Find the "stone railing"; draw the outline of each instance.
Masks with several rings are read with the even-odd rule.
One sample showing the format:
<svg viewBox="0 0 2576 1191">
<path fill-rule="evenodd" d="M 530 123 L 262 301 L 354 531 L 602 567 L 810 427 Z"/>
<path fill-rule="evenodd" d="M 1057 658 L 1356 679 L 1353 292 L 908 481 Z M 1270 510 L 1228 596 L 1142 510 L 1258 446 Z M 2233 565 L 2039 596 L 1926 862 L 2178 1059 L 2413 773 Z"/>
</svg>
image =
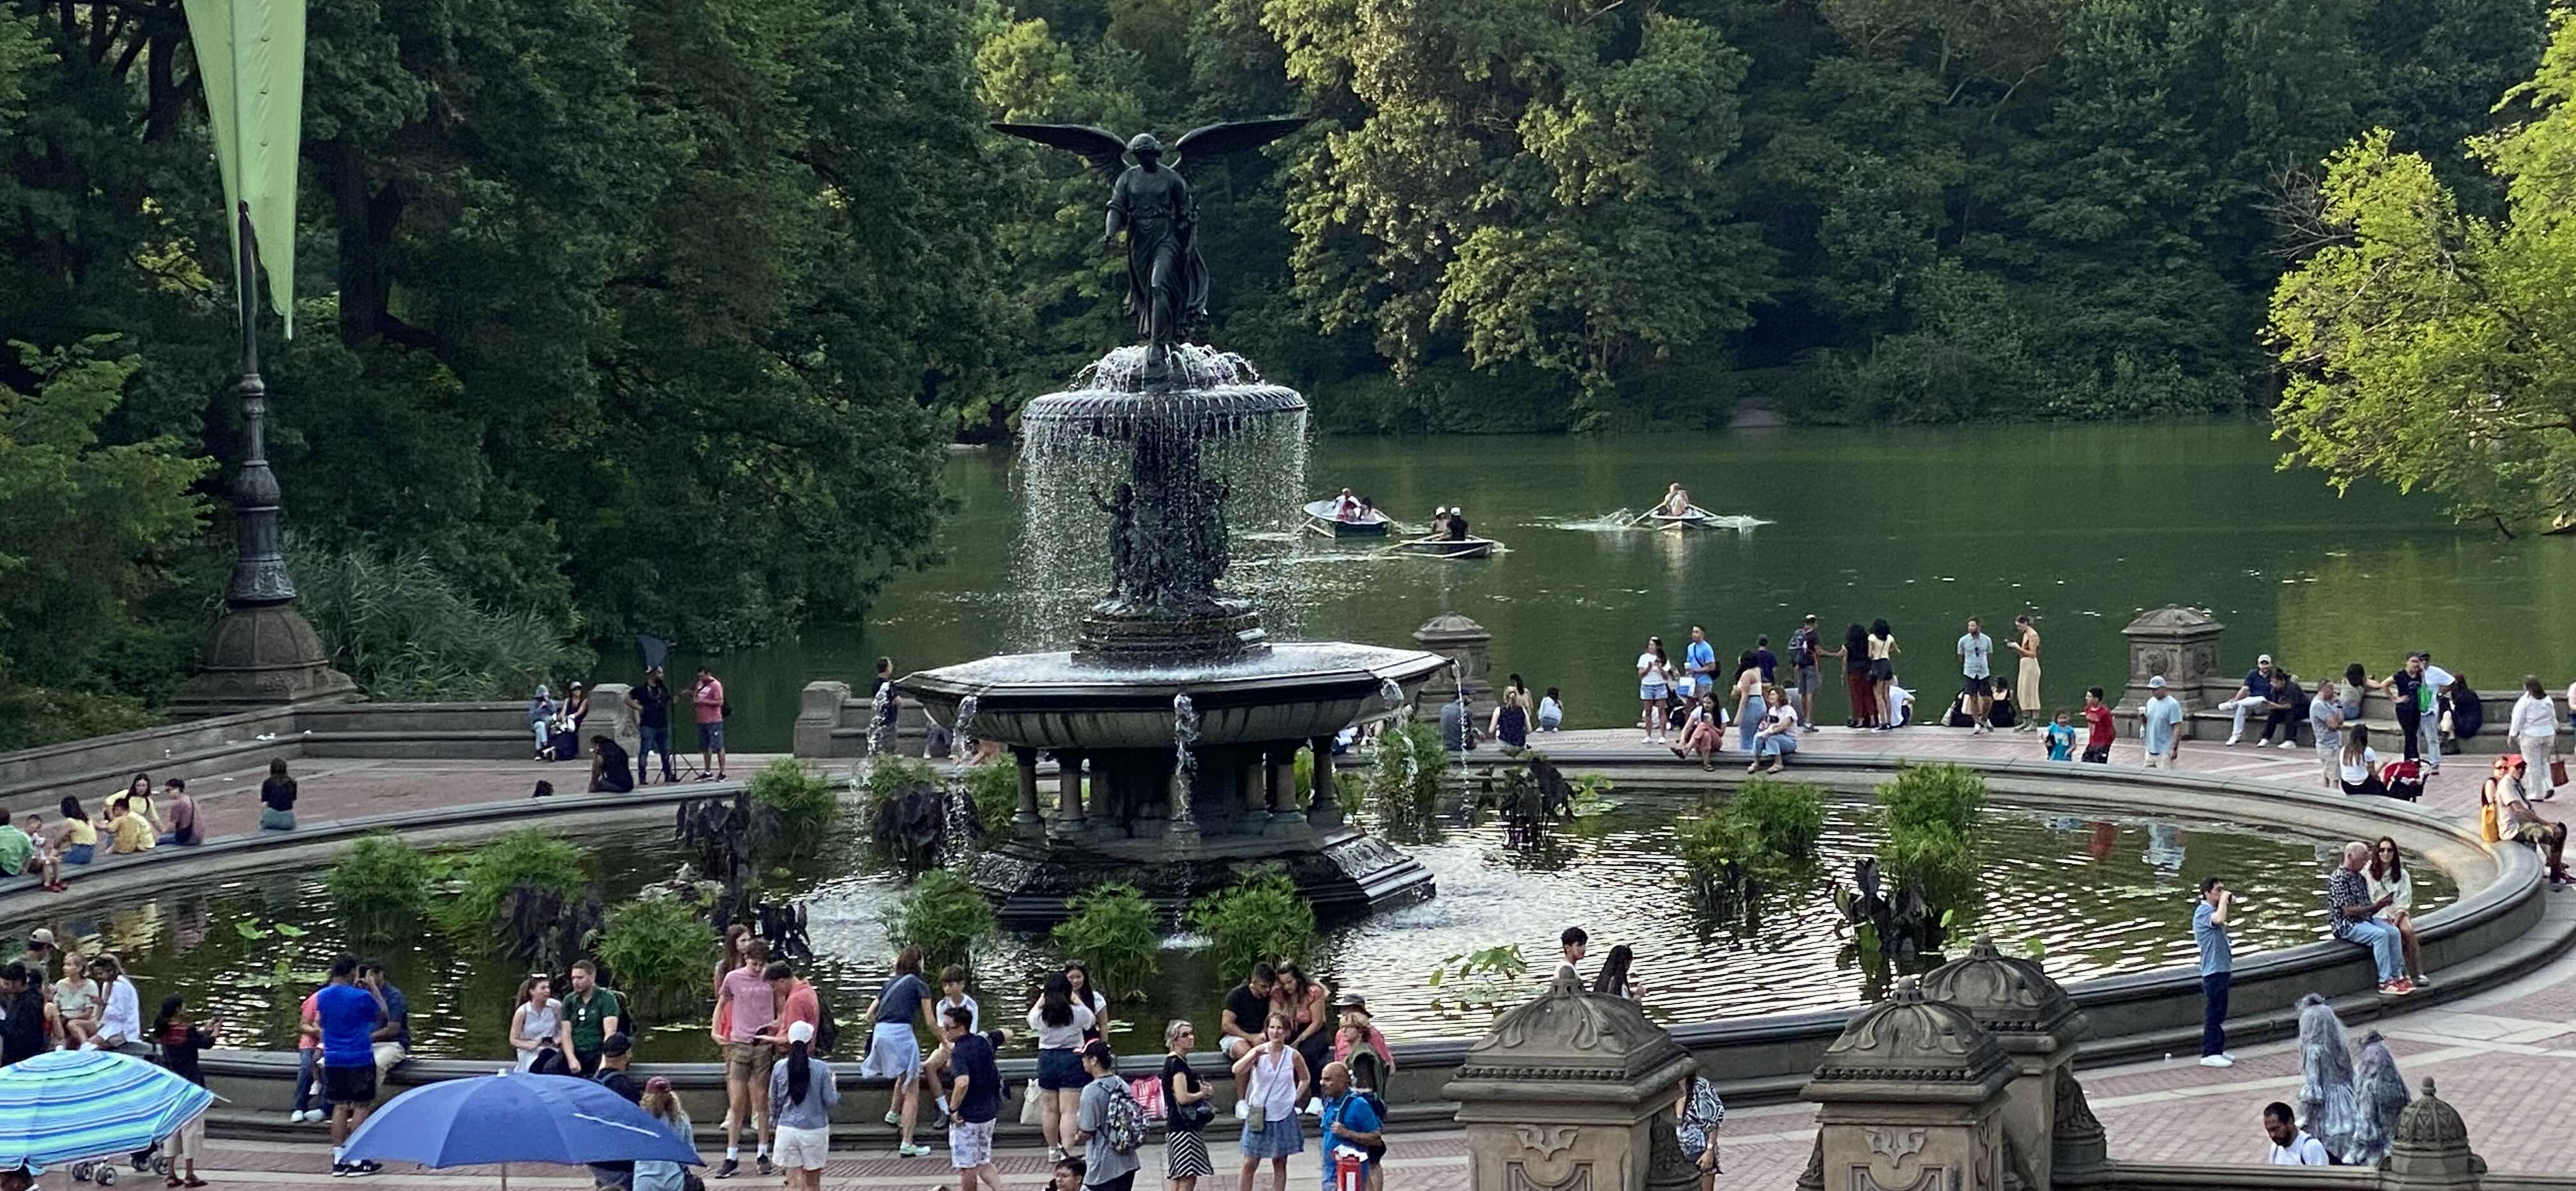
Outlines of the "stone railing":
<svg viewBox="0 0 2576 1191">
<path fill-rule="evenodd" d="M 856 758 L 868 755 L 873 703 L 865 693 L 855 694 L 850 683 L 830 680 L 809 682 L 801 693 L 799 713 L 793 729 L 793 755 L 808 759 Z M 897 695 L 896 755 L 922 757 L 931 723 L 920 701 Z"/>
<path fill-rule="evenodd" d="M 202 719 L 0 754 L 0 807 L 49 807 L 65 794 L 88 798 L 122 787 L 133 774 L 252 769 L 276 759 L 322 757 L 506 759 L 525 755 L 531 746 L 522 703 L 398 703 L 322 702 Z"/>
</svg>

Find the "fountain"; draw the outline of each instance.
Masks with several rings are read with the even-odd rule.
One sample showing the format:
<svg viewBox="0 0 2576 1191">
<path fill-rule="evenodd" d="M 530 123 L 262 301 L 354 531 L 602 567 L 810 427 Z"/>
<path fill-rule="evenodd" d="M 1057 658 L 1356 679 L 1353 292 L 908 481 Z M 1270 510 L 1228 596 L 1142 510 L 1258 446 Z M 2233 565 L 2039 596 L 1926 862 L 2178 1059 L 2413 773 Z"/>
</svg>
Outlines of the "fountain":
<svg viewBox="0 0 2576 1191">
<path fill-rule="evenodd" d="M 1107 522 L 1108 590 L 1082 614 L 1069 651 L 1011 654 L 910 674 L 896 684 L 941 723 L 956 726 L 969 706 L 975 736 L 1011 747 L 1021 762 L 1024 811 L 1040 750 L 1058 766 L 1058 806 L 1043 820 L 987 842 L 964 864 L 967 877 L 999 900 L 1004 922 L 1029 925 L 1062 917 L 1064 899 L 1107 881 L 1127 881 L 1168 907 L 1263 864 L 1283 867 L 1320 911 L 1356 912 L 1428 896 L 1433 879 L 1415 860 L 1345 821 L 1331 791 L 1330 741 L 1344 727 L 1384 707 L 1389 688 L 1406 697 L 1449 663 L 1437 653 L 1349 644 L 1271 641 L 1250 603 L 1226 595 L 1229 501 L 1300 457 L 1307 404 L 1295 390 L 1263 381 L 1241 357 L 1182 341 L 1177 331 L 1203 311 L 1205 285 L 1185 186 L 1146 136 L 1113 195 L 1109 227 L 1129 237 L 1132 295 L 1147 343 L 1113 350 L 1065 391 L 1036 398 L 1021 413 L 1026 491 L 1058 523 L 1075 498 Z M 1176 143 L 1175 152 L 1229 151 L 1284 133 L 1298 122 L 1267 121 L 1200 129 Z M 1120 144 L 1095 128 L 996 126 L 1115 165 Z M 1292 790 L 1293 756 L 1301 747 L 1315 750 L 1314 790 Z"/>
</svg>

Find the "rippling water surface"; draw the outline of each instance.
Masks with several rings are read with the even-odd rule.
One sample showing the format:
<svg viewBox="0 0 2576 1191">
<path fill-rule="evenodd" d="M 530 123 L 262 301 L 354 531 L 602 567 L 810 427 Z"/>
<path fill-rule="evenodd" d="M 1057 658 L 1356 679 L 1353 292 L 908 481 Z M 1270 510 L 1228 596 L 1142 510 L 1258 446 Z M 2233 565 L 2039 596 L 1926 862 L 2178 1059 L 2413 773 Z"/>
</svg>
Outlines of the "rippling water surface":
<svg viewBox="0 0 2576 1191">
<path fill-rule="evenodd" d="M 1365 994 L 1381 1027 L 1398 1039 L 1475 1033 L 1490 1011 L 1455 1004 L 1456 986 L 1433 987 L 1426 978 L 1444 956 L 1515 943 L 1531 963 L 1530 988 L 1552 968 L 1556 934 L 1570 922 L 1588 927 L 1598 956 L 1618 941 L 1634 945 L 1649 1012 L 1670 1021 L 1846 1007 L 1881 994 L 1886 973 L 1862 962 L 1837 924 L 1829 887 L 1878 842 L 1863 805 L 1835 803 L 1814 873 L 1761 894 L 1751 912 L 1715 916 L 1693 903 L 1671 854 L 1675 820 L 1691 806 L 1687 796 L 1619 791 L 1626 804 L 1531 851 L 1509 847 L 1499 827 L 1458 828 L 1409 849 L 1438 876 L 1439 896 L 1416 906 L 1331 928 L 1312 964 L 1337 989 Z M 2051 974 L 2067 982 L 2191 962 L 2189 910 L 2199 880 L 2219 874 L 2241 893 L 2234 926 L 2239 955 L 2321 938 L 2323 878 L 2332 841 L 2261 829 L 2181 820 L 2054 818 L 1995 808 L 1976 841 L 1984 886 L 1962 932 L 1990 931 L 2006 949 L 2043 955 Z M 147 1013 L 171 992 L 226 1022 L 226 1045 L 290 1047 L 303 979 L 345 946 L 317 873 L 220 883 L 52 921 L 14 923 L 6 938 L 43 924 L 127 956 Z M 808 901 L 822 985 L 847 1029 L 890 967 L 881 918 L 902 888 L 847 837 L 794 867 L 784 884 Z M 498 1057 L 519 969 L 441 937 L 378 948 L 411 1001 L 416 1054 Z M 1116 1037 L 1123 1050 L 1158 1047 L 1164 1020 L 1190 1016 L 1213 1038 L 1217 1003 L 1232 974 L 1212 973 L 1178 937 L 1143 999 L 1121 1007 Z M 1023 1015 L 1055 955 L 1038 935 L 1002 935 L 978 956 L 975 990 L 989 1019 Z M 669 875 L 680 856 L 657 829 L 611 838 L 595 852 L 613 898 Z M 639 1051 L 651 1061 L 713 1058 L 700 1010 L 656 1016 Z M 2418 911 L 2449 903 L 2456 890 L 2429 868 L 2416 875 Z"/>
</svg>

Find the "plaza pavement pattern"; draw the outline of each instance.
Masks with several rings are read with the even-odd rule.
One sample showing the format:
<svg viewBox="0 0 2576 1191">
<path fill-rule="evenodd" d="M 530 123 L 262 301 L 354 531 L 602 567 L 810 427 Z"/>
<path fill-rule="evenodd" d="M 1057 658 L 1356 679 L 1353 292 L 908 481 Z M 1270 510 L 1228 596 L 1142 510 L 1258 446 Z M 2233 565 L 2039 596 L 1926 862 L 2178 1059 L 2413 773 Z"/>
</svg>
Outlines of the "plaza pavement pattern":
<svg viewBox="0 0 2576 1191">
<path fill-rule="evenodd" d="M 2507 985 L 2379 1021 L 2410 1087 L 2430 1076 L 2467 1122 L 2473 1146 L 2496 1171 L 2576 1173 L 2576 1156 L 2561 1141 L 2576 1100 L 2576 954 L 2564 954 Z M 2300 1076 L 2293 1042 L 2240 1047 L 2233 1069 L 2203 1068 L 2190 1055 L 2079 1072 L 2115 1159 L 2260 1163 L 2265 1151 L 2257 1114 L 2269 1100 L 2294 1100 Z M 297 765 L 305 818 L 320 819 L 526 796 L 539 776 L 570 787 L 571 763 L 314 760 Z M 1730 1112 L 1721 1137 L 1722 1191 L 1788 1191 L 1805 1164 L 1814 1134 L 1811 1104 L 1745 1106 Z M 1810 732 L 1801 746 L 1810 754 L 1885 755 L 1922 759 L 2045 755 L 2035 734 L 1912 727 L 1887 734 L 1827 728 Z M 236 1191 L 274 1191 L 330 1181 L 326 1146 L 216 1141 L 201 1176 Z M 1465 1134 L 1446 1130 L 1397 1134 L 1386 1167 L 1389 1191 L 1466 1191 Z M 944 1153 L 906 1161 L 883 1150 L 838 1152 L 822 1183 L 830 1191 L 956 1186 Z M 2314 751 L 2224 747 L 2208 741 L 2184 743 L 2180 767 L 2188 772 L 2304 784 L 2318 780 Z M 255 773 L 190 779 L 211 814 L 213 835 L 248 829 L 257 817 Z M 2456 818 L 2473 815 L 2487 757 L 2455 756 L 2431 782 L 2422 806 Z M 421 1171 L 396 1168 L 368 1180 L 388 1187 L 499 1188 L 497 1170 Z M 1636 751 L 1642 747 L 1634 729 L 1569 731 L 1539 738 L 1555 752 Z M 1042 1187 L 1047 1177 L 1042 1153 L 1005 1149 L 996 1156 L 1007 1187 Z M 1221 1123 L 1209 1132 L 1218 1176 L 1200 1180 L 1201 1191 L 1235 1191 L 1233 1139 Z M 586 1188 L 591 1180 L 560 1168 L 518 1168 L 508 1180 L 511 1187 Z M 1321 1182 L 1311 1137 L 1308 1151 L 1290 1164 L 1290 1187 L 1314 1188 Z M 1160 1146 L 1152 1145 L 1136 1187 L 1160 1188 Z M 769 757 L 736 756 L 728 771 L 744 779 Z M 2115 764 L 2139 764 L 2138 745 L 2123 739 L 2112 754 Z M 748 1172 L 710 1187 L 776 1187 Z M 2552 896 L 2551 915 L 2576 914 L 2576 893 Z M 159 1179 L 128 1174 L 125 1186 L 156 1187 Z M 59 1172 L 45 1186 L 74 1186 Z"/>
</svg>

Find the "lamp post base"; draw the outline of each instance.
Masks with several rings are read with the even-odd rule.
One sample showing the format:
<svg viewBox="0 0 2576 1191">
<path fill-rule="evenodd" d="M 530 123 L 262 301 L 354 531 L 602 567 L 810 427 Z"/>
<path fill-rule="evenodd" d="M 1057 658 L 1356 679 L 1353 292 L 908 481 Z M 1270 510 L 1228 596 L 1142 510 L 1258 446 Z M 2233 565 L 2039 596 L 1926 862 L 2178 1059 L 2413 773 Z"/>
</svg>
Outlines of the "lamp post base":
<svg viewBox="0 0 2576 1191">
<path fill-rule="evenodd" d="M 290 603 L 229 608 L 206 637 L 199 672 L 183 685 L 168 714 L 177 719 L 203 718 L 296 703 L 358 699 L 362 695 L 352 678 L 332 668 L 318 633 Z"/>
</svg>

